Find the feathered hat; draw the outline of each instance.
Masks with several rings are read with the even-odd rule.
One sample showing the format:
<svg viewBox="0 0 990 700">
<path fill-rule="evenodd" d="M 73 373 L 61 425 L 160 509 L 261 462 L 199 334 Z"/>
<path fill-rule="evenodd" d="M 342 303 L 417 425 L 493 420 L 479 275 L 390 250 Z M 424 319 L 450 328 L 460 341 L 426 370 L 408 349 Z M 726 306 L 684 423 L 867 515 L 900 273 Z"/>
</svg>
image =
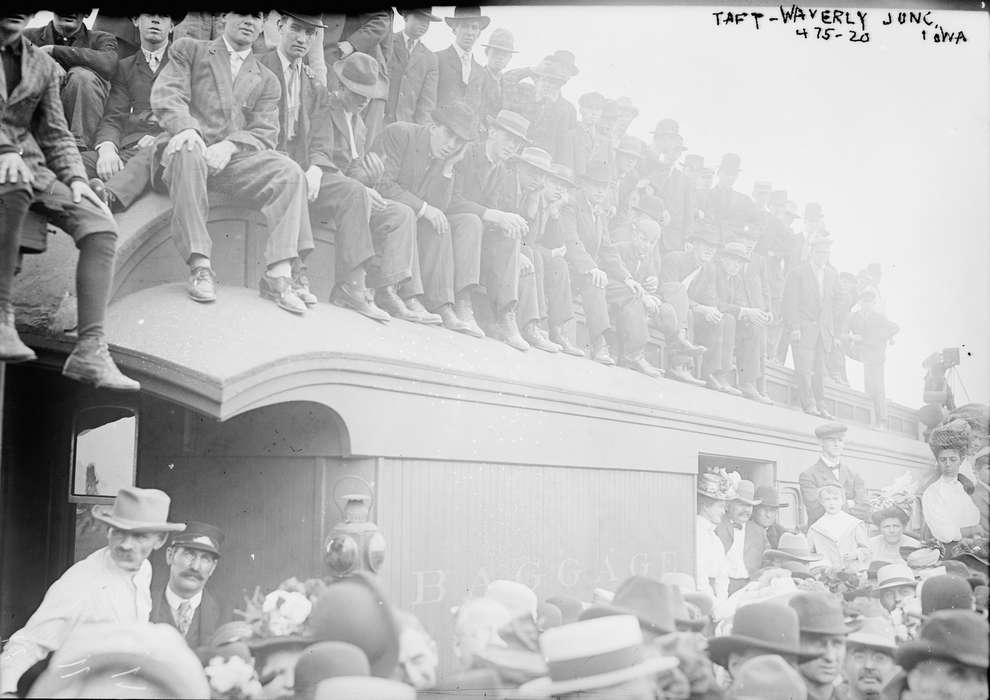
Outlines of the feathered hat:
<svg viewBox="0 0 990 700">
<path fill-rule="evenodd" d="M 893 515 L 899 518 L 898 511 L 903 514 L 903 522 L 908 522 L 912 514 L 916 499 L 917 485 L 909 473 L 905 473 L 888 486 L 881 489 L 870 501 L 871 514 L 875 522 Z"/>
</svg>

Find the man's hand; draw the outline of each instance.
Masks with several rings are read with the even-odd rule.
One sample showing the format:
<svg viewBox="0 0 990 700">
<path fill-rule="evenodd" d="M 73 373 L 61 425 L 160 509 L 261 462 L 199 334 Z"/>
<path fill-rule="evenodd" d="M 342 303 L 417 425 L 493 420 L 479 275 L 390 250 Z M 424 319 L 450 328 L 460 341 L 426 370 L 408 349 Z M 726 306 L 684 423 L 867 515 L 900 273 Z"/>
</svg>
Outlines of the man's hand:
<svg viewBox="0 0 990 700">
<path fill-rule="evenodd" d="M 147 148 L 155 144 L 157 140 L 157 137 L 150 134 L 144 134 L 139 140 L 136 145 L 137 149 L 142 149 Z"/>
<path fill-rule="evenodd" d="M 218 173 L 225 169 L 229 163 L 231 157 L 237 150 L 237 145 L 227 140 L 222 140 L 206 148 L 205 157 L 207 165 L 211 173 Z"/>
<path fill-rule="evenodd" d="M 534 267 L 532 261 L 525 255 L 520 255 L 520 274 L 532 274 L 534 271 Z"/>
<path fill-rule="evenodd" d="M 12 152 L 0 155 L 0 184 L 13 184 L 19 182 L 29 184 L 33 183 L 34 178 L 33 174 L 19 153 Z"/>
<path fill-rule="evenodd" d="M 635 298 L 641 298 L 645 294 L 643 287 L 634 279 L 631 277 L 625 280 L 624 283 L 627 287 L 633 294 Z"/>
<path fill-rule="evenodd" d="M 550 249 L 551 258 L 565 257 L 566 253 L 566 246 L 561 246 L 557 248 Z"/>
<path fill-rule="evenodd" d="M 366 191 L 368 195 L 371 209 L 374 212 L 379 212 L 384 211 L 387 206 L 387 202 L 378 191 L 370 187 L 366 187 Z"/>
<path fill-rule="evenodd" d="M 103 143 L 99 149 L 96 167 L 97 173 L 101 180 L 106 181 L 118 172 L 123 169 L 124 165 L 114 145 L 109 143 Z"/>
<path fill-rule="evenodd" d="M 659 288 L 659 279 L 655 276 L 648 276 L 643 285 L 644 289 L 651 294 L 655 294 Z"/>
<path fill-rule="evenodd" d="M 649 294 L 645 294 L 642 298 L 642 301 L 648 315 L 656 315 L 660 310 L 661 301 L 658 298 Z"/>
<path fill-rule="evenodd" d="M 708 324 L 715 325 L 720 323 L 722 319 L 722 313 L 715 307 L 711 306 L 699 305 L 697 308 L 701 313 Z"/>
<path fill-rule="evenodd" d="M 444 162 L 442 173 L 445 177 L 452 177 L 453 169 L 456 165 L 458 163 L 463 160 L 467 150 L 467 143 L 465 143 L 449 156 Z"/>
<path fill-rule="evenodd" d="M 109 216 L 112 216 L 112 213 L 103 201 L 90 187 L 85 181 L 79 180 L 75 180 L 70 184 L 70 188 L 72 195 L 72 201 L 77 204 L 84 198 L 97 206 Z"/>
<path fill-rule="evenodd" d="M 528 225 L 525 219 L 521 215 L 492 209 L 485 211 L 485 220 L 495 225 L 502 230 L 504 234 L 513 239 L 518 239 L 528 231 Z"/>
<path fill-rule="evenodd" d="M 54 45 L 46 45 L 42 46 L 36 47 L 46 54 L 51 55 L 54 48 Z"/>
<path fill-rule="evenodd" d="M 792 330 L 790 333 L 790 341 L 796 343 L 801 341 L 801 330 Z"/>
<path fill-rule="evenodd" d="M 322 169 L 315 165 L 311 165 L 305 172 L 305 176 L 307 184 L 307 200 L 311 202 L 315 201 L 319 194 L 323 175 Z"/>
<path fill-rule="evenodd" d="M 362 160 L 362 165 L 371 183 L 378 183 L 384 175 L 385 168 L 383 159 L 376 153 L 372 152 L 368 152 Z"/>
<path fill-rule="evenodd" d="M 608 280 L 607 275 L 603 270 L 596 268 L 590 271 L 589 273 L 591 277 L 593 286 L 600 289 L 604 289 L 607 285 Z"/>
<path fill-rule="evenodd" d="M 450 228 L 448 219 L 442 211 L 431 205 L 427 204 L 421 217 L 427 220 L 438 234 L 445 235 L 449 232 Z"/>
<path fill-rule="evenodd" d="M 165 150 L 165 156 L 170 156 L 179 150 L 196 151 L 202 155 L 206 153 L 206 146 L 202 138 L 196 130 L 189 129 L 180 132 L 171 138 L 168 143 Z"/>
</svg>

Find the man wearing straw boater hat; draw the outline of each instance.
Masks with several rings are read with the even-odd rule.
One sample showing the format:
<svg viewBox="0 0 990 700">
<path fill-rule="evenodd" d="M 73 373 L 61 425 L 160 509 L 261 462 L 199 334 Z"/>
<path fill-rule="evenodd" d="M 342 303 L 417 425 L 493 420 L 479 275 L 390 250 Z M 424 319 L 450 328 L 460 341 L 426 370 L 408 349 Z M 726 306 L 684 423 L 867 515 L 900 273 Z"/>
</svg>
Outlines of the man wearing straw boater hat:
<svg viewBox="0 0 990 700">
<path fill-rule="evenodd" d="M 107 533 L 108 544 L 69 568 L 48 590 L 41 604 L 22 629 L 12 635 L 0 657 L 0 693 L 13 693 L 23 673 L 50 653 L 58 650 L 73 631 L 82 626 L 100 623 L 126 624 L 148 622 L 152 606 L 150 587 L 151 575 L 150 554 L 163 546 L 169 533 L 185 531 L 185 524 L 168 522 L 170 498 L 161 490 L 124 487 L 119 491 L 112 507 L 98 505 L 93 507 L 93 517 L 109 526 Z"/>
</svg>

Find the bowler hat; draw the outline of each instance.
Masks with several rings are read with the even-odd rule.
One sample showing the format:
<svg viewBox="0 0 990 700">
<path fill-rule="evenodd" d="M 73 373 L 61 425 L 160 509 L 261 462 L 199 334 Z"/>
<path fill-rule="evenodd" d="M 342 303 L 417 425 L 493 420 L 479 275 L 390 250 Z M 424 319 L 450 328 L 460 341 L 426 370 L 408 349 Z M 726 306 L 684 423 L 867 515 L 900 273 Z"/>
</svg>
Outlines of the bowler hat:
<svg viewBox="0 0 990 700">
<path fill-rule="evenodd" d="M 569 167 L 563 164 L 558 163 L 554 163 L 550 175 L 554 179 L 563 183 L 572 188 L 576 186 L 573 170 Z"/>
<path fill-rule="evenodd" d="M 221 530 L 214 525 L 193 521 L 188 521 L 184 532 L 172 536 L 171 546 L 181 546 L 188 549 L 194 549 L 214 554 L 218 559 L 221 555 L 221 548 L 225 539 Z"/>
<path fill-rule="evenodd" d="M 279 10 L 281 14 L 295 19 L 306 24 L 317 28 L 326 29 L 327 27 L 322 21 L 322 15 L 318 14 L 306 14 L 285 10 Z"/>
<path fill-rule="evenodd" d="M 679 132 L 679 125 L 674 119 L 664 118 L 658 122 L 655 129 L 652 133 L 653 135 L 678 134 Z"/>
<path fill-rule="evenodd" d="M 647 656 L 637 619 L 631 615 L 613 615 L 601 618 L 581 621 L 548 630 L 540 637 L 539 643 L 549 671 L 549 676 L 525 683 L 519 689 L 519 694 L 528 697 L 548 697 L 580 691 L 604 688 L 637 678 L 653 676 L 674 669 L 679 663 L 675 657 Z"/>
<path fill-rule="evenodd" d="M 317 600 L 309 617 L 309 625 L 317 641 L 338 641 L 353 644 L 363 650 L 369 661 L 372 675 L 384 678 L 389 678 L 397 666 L 399 649 L 399 629 L 390 604 L 374 578 L 364 572 L 358 572 L 330 584 Z"/>
<path fill-rule="evenodd" d="M 774 558 L 794 561 L 809 562 L 819 560 L 819 556 L 813 553 L 805 535 L 798 533 L 785 533 L 781 534 L 777 547 L 765 550 L 763 556 L 765 561 Z"/>
<path fill-rule="evenodd" d="M 709 640 L 709 657 L 718 664 L 726 668 L 730 653 L 756 649 L 778 654 L 792 655 L 805 660 L 815 657 L 819 654 L 804 653 L 800 647 L 798 615 L 795 610 L 779 602 L 765 601 L 743 606 L 736 611 L 733 619 L 731 634 L 714 637 Z"/>
<path fill-rule="evenodd" d="M 632 208 L 648 216 L 659 224 L 662 224 L 664 211 L 662 201 L 660 198 L 644 194 Z"/>
<path fill-rule="evenodd" d="M 736 492 L 736 496 L 732 501 L 738 501 L 748 505 L 756 506 L 761 504 L 761 500 L 755 497 L 756 488 L 753 482 L 748 480 L 743 479 L 738 482 L 735 487 Z M 723 254 L 734 244 L 730 243 L 723 250 Z"/>
<path fill-rule="evenodd" d="M 616 148 L 616 152 L 626 154 L 638 158 L 643 158 L 643 146 L 639 140 L 633 136 L 625 135 L 620 141 Z"/>
<path fill-rule="evenodd" d="M 520 114 L 512 111 L 503 109 L 493 118 L 489 117 L 488 122 L 491 127 L 500 129 L 520 139 L 525 143 L 531 143 L 527 136 L 530 125 L 530 121 Z"/>
<path fill-rule="evenodd" d="M 807 700 L 807 687 L 801 675 L 779 655 L 761 655 L 749 659 L 739 666 L 726 697 L 736 700 Z"/>
<path fill-rule="evenodd" d="M 433 14 L 433 9 L 431 5 L 426 7 L 418 8 L 410 8 L 401 10 L 400 13 L 404 17 L 408 15 L 413 14 L 423 17 L 431 22 L 438 22 L 442 21 L 441 18 Z"/>
<path fill-rule="evenodd" d="M 584 171 L 578 175 L 579 179 L 605 185 L 610 184 L 612 179 L 607 166 L 604 162 L 596 161 L 589 164 Z"/>
<path fill-rule="evenodd" d="M 579 106 L 594 109 L 602 109 L 604 106 L 605 98 L 600 92 L 592 91 L 581 95 L 578 100 Z"/>
<path fill-rule="evenodd" d="M 741 158 L 738 154 L 732 153 L 728 153 L 723 156 L 719 168 L 720 171 L 735 172 L 739 172 L 741 169 Z"/>
<path fill-rule="evenodd" d="M 183 532 L 186 528 L 185 524 L 167 522 L 170 505 L 170 498 L 165 492 L 157 489 L 147 489 L 127 486 L 119 489 L 112 508 L 105 505 L 95 505 L 92 509 L 93 517 L 119 530 L 133 532 Z"/>
<path fill-rule="evenodd" d="M 434 122 L 445 126 L 463 141 L 470 141 L 475 137 L 476 133 L 473 127 L 475 117 L 475 113 L 467 103 L 462 101 L 455 101 L 434 110 L 431 115 Z"/>
<path fill-rule="evenodd" d="M 552 164 L 553 166 L 552 156 L 546 151 L 538 147 L 530 146 L 523 149 L 520 153 L 511 155 L 509 161 L 521 161 L 545 173 L 552 174 Z"/>
<path fill-rule="evenodd" d="M 816 438 L 821 439 L 837 437 L 843 437 L 848 430 L 847 426 L 843 424 L 835 422 L 828 423 L 817 426 L 814 431 Z"/>
<path fill-rule="evenodd" d="M 797 612 L 800 632 L 805 633 L 832 635 L 845 635 L 854 629 L 846 625 L 840 600 L 831 594 L 823 592 L 800 592 L 790 598 L 788 604 Z"/>
<path fill-rule="evenodd" d="M 928 615 L 939 610 L 972 610 L 974 601 L 973 590 L 966 579 L 953 575 L 939 575 L 926 579 L 921 585 L 920 598 L 922 615 Z"/>
<path fill-rule="evenodd" d="M 509 30 L 502 28 L 496 28 L 489 36 L 488 43 L 482 44 L 483 48 L 490 48 L 505 51 L 511 53 L 519 53 L 514 48 L 514 36 Z"/>
<path fill-rule="evenodd" d="M 947 659 L 984 670 L 988 668 L 988 623 L 975 612 L 959 610 L 943 610 L 932 614 L 922 625 L 919 638 L 901 643 L 896 653 L 895 660 L 906 672 L 923 660 L 931 658 Z"/>
<path fill-rule="evenodd" d="M 370 668 L 368 660 L 364 652 L 355 645 L 344 642 L 319 642 L 306 647 L 296 662 L 294 673 L 294 688 L 296 696 L 304 698 L 312 698 L 317 685 L 325 679 L 342 676 L 370 676 Z"/>
<path fill-rule="evenodd" d="M 370 99 L 382 99 L 387 97 L 388 89 L 386 82 L 380 77 L 379 71 L 380 65 L 374 57 L 361 52 L 353 52 L 345 58 L 337 61 L 333 65 L 334 71 L 342 84 L 353 92 Z"/>
<path fill-rule="evenodd" d="M 683 168 L 699 169 L 703 168 L 704 164 L 703 156 L 696 154 L 686 154 L 683 159 Z"/>
<path fill-rule="evenodd" d="M 789 507 L 789 503 L 781 503 L 779 499 L 779 495 L 776 489 L 768 485 L 761 485 L 756 488 L 756 498 L 760 500 L 760 506 L 770 508 L 785 508 Z"/>
<path fill-rule="evenodd" d="M 674 587 L 643 576 L 632 576 L 621 584 L 616 591 L 611 604 L 594 606 L 583 612 L 579 619 L 584 620 L 611 615 L 631 614 L 636 616 L 642 630 L 658 635 L 668 634 L 676 631 L 672 590 Z"/>
<path fill-rule="evenodd" d="M 488 16 L 482 15 L 480 6 L 456 6 L 454 10 L 453 16 L 444 18 L 444 20 L 449 26 L 454 27 L 460 22 L 469 21 L 476 21 L 480 23 L 480 27 L 483 32 L 487 27 L 491 21 Z"/>
<path fill-rule="evenodd" d="M 893 625 L 889 619 L 882 617 L 866 617 L 858 630 L 849 634 L 847 638 L 847 646 L 852 647 L 866 647 L 886 651 L 892 655 L 897 645 Z"/>
<path fill-rule="evenodd" d="M 551 55 L 546 57 L 544 60 L 557 64 L 567 79 L 574 77 L 580 73 L 575 63 L 575 56 L 571 51 L 565 50 L 557 50 Z"/>
<path fill-rule="evenodd" d="M 416 690 L 411 686 L 398 681 L 375 677 L 361 676 L 339 676 L 321 681 L 316 688 L 313 700 L 416 700 Z"/>
</svg>

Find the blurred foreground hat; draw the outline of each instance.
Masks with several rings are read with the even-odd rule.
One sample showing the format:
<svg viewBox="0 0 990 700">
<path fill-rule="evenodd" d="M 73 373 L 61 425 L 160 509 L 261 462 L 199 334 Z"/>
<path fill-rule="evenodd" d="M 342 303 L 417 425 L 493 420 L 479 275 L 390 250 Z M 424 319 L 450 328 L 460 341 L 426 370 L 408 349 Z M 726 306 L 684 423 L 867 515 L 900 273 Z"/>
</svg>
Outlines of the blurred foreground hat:
<svg viewBox="0 0 990 700">
<path fill-rule="evenodd" d="M 801 675 L 779 655 L 761 655 L 749 659 L 740 665 L 726 696 L 732 700 L 807 700 L 807 687 Z"/>
<path fill-rule="evenodd" d="M 675 631 L 673 587 L 643 576 L 632 576 L 624 581 L 616 591 L 611 604 L 593 606 L 581 614 L 580 619 L 587 620 L 610 615 L 632 614 L 636 616 L 642 630 L 657 635 L 669 634 Z"/>
<path fill-rule="evenodd" d="M 438 22 L 442 21 L 441 18 L 433 14 L 433 10 L 432 6 L 426 6 L 428 7 L 401 9 L 400 14 L 404 17 L 413 14 L 424 18 L 431 22 Z"/>
<path fill-rule="evenodd" d="M 493 580 L 486 588 L 484 597 L 503 604 L 513 619 L 523 615 L 528 615 L 535 620 L 538 604 L 538 599 L 535 593 L 528 587 L 518 582 L 509 580 Z"/>
<path fill-rule="evenodd" d="M 563 624 L 569 624 L 577 621 L 582 609 L 581 601 L 571 596 L 563 595 L 559 595 L 548 598 L 546 602 L 555 606 L 561 611 Z"/>
<path fill-rule="evenodd" d="M 490 17 L 481 14 L 481 10 L 480 6 L 456 6 L 454 10 L 453 16 L 444 18 L 444 21 L 453 28 L 460 22 L 469 22 L 474 21 L 480 23 L 481 30 L 484 31 L 490 23 Z"/>
<path fill-rule="evenodd" d="M 972 589 L 967 580 L 954 575 L 940 575 L 926 579 L 921 585 L 920 599 L 922 615 L 928 615 L 939 610 L 973 610 L 974 600 Z"/>
<path fill-rule="evenodd" d="M 119 530 L 131 532 L 183 532 L 186 528 L 185 524 L 167 522 L 170 505 L 170 497 L 163 491 L 156 489 L 147 489 L 127 486 L 119 490 L 112 506 L 96 505 L 91 509 L 93 517 Z"/>
<path fill-rule="evenodd" d="M 500 50 L 512 53 L 518 53 L 514 48 L 514 36 L 509 30 L 502 28 L 495 28 L 489 36 L 488 43 L 482 44 L 483 48 L 488 48 Z"/>
<path fill-rule="evenodd" d="M 987 670 L 990 653 L 988 646 L 988 623 L 973 611 L 947 610 L 934 613 L 923 623 L 919 638 L 901 643 L 894 658 L 905 671 L 909 671 L 922 660 L 933 658 L 955 661 L 964 665 Z"/>
<path fill-rule="evenodd" d="M 316 688 L 314 700 L 416 700 L 416 691 L 413 687 L 397 681 L 382 678 L 357 676 L 353 677 L 341 676 L 321 681 Z"/>
<path fill-rule="evenodd" d="M 344 642 L 319 642 L 306 648 L 296 662 L 294 674 L 294 690 L 297 697 L 312 698 L 319 683 L 325 679 L 343 676 L 370 676 L 370 667 L 367 657 L 363 651 L 355 645 Z"/>
<path fill-rule="evenodd" d="M 727 666 L 730 652 L 740 652 L 755 649 L 770 653 L 794 656 L 806 661 L 818 655 L 802 653 L 799 637 L 799 619 L 796 610 L 782 603 L 769 601 L 748 604 L 738 609 L 734 616 L 730 634 L 713 637 L 709 641 L 709 655 L 713 661 L 723 667 Z"/>
</svg>

